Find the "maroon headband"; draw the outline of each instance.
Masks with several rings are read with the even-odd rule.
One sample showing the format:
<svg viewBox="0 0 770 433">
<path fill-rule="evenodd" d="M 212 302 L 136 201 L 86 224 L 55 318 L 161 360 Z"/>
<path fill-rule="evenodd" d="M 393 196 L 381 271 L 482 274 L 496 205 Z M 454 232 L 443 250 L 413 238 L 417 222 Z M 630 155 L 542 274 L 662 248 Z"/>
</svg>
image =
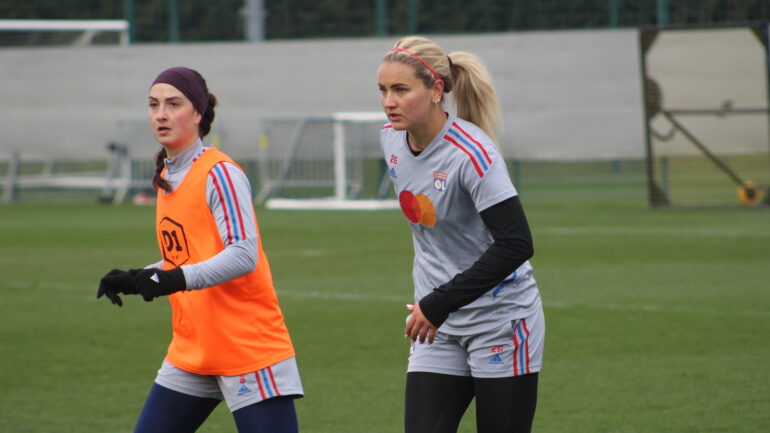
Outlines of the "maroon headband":
<svg viewBox="0 0 770 433">
<path fill-rule="evenodd" d="M 201 76 L 194 70 L 184 67 L 172 67 L 161 72 L 152 83 L 152 85 L 163 83 L 171 85 L 183 93 L 191 102 L 196 111 L 201 114 L 204 114 L 208 103 L 208 90 L 205 82 Z"/>
</svg>

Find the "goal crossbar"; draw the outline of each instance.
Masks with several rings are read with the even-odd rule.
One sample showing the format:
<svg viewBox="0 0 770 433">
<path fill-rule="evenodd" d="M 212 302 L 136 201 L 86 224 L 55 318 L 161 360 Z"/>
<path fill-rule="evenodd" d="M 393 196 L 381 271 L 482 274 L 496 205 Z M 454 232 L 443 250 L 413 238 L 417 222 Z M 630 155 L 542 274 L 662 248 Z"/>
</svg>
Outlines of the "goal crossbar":
<svg viewBox="0 0 770 433">
<path fill-rule="evenodd" d="M 121 45 L 129 45 L 129 22 L 126 20 L 38 20 L 16 19 L 0 19 L 0 31 L 22 31 L 45 32 L 83 32 L 87 34 L 91 34 L 97 32 L 118 32 Z"/>
<path fill-rule="evenodd" d="M 268 208 L 296 209 L 390 209 L 398 206 L 391 200 L 369 200 L 359 196 L 363 183 L 361 176 L 362 158 L 371 158 L 378 153 L 376 132 L 387 120 L 383 112 L 373 112 L 335 112 L 328 115 L 304 116 L 263 119 L 266 125 L 265 142 L 261 149 L 262 180 L 260 190 L 255 199 L 259 203 L 265 203 Z M 302 187 L 331 189 L 331 196 L 296 198 L 282 197 L 284 188 Z M 284 149 L 276 175 L 269 175 L 268 160 L 272 161 L 273 168 L 278 160 L 269 156 L 266 151 L 273 148 Z M 283 135 L 273 145 L 267 144 L 275 139 L 272 132 L 276 125 L 281 125 Z M 348 129 L 353 125 L 361 125 L 365 130 Z M 297 178 L 297 170 L 309 170 L 304 174 Z M 319 170 L 317 163 L 327 167 Z M 365 136 L 358 135 L 362 131 L 367 131 Z M 375 156 L 378 161 L 382 156 Z"/>
</svg>

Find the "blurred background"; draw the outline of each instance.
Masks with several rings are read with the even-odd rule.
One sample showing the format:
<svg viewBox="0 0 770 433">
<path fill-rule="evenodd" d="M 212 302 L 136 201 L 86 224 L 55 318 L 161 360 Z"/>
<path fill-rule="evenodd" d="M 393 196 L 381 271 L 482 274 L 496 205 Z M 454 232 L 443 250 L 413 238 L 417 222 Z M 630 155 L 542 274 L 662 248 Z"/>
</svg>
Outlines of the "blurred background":
<svg viewBox="0 0 770 433">
<path fill-rule="evenodd" d="M 4 176 L 3 202 L 12 202 L 53 188 L 60 199 L 73 191 L 88 191 L 103 201 L 121 202 L 146 189 L 155 147 L 144 115 L 147 86 L 162 69 L 180 64 L 199 70 L 221 102 L 209 144 L 220 146 L 241 162 L 252 179 L 258 204 L 277 196 L 387 199 L 389 193 L 377 144 L 377 128 L 381 125 L 375 75 L 380 57 L 404 34 L 418 33 L 430 36 L 448 51 L 472 51 L 484 61 L 494 77 L 503 113 L 504 129 L 497 139 L 519 189 L 554 181 L 634 185 L 626 193 L 646 195 L 652 206 L 767 206 L 769 177 L 767 33 L 770 5 L 767 1 L 601 0 L 587 1 L 543 0 L 427 1 L 423 0 L 321 1 L 226 0 L 18 1 L 0 0 L 0 130 L 0 176 Z M 345 150 L 334 154 L 335 142 Z M 339 113 L 359 113 L 342 119 Z M 623 194 L 609 187 L 610 195 Z"/>
<path fill-rule="evenodd" d="M 258 203 L 278 195 L 303 197 L 326 196 L 384 199 L 388 194 L 376 143 L 378 103 L 375 82 L 377 61 L 402 34 L 419 33 L 431 36 L 448 51 L 473 51 L 486 63 L 496 81 L 505 128 L 497 139 L 520 188 L 561 177 L 566 182 L 637 182 L 653 206 L 766 204 L 768 154 L 767 85 L 767 28 L 770 6 L 766 1 L 563 1 L 486 0 L 482 1 L 301 1 L 237 0 L 2 1 L 0 5 L 0 129 L 0 170 L 4 173 L 3 202 L 19 201 L 22 189 L 37 192 L 91 191 L 103 201 L 121 202 L 144 190 L 155 147 L 144 117 L 144 95 L 153 77 L 168 66 L 185 65 L 200 70 L 221 102 L 211 141 L 241 161 L 253 180 Z M 334 175 L 334 141 L 344 142 L 344 173 Z M 370 113 L 351 120 L 332 120 L 340 112 Z M 343 141 L 335 132 L 334 124 L 350 130 Z M 684 109 L 685 120 L 669 117 Z"/>
</svg>

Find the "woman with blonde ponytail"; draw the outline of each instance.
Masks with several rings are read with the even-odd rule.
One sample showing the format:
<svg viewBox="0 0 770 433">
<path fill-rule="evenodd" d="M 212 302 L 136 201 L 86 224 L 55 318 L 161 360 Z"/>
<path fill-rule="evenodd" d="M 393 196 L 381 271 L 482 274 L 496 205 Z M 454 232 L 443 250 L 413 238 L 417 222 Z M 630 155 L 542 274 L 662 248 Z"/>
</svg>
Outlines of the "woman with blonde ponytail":
<svg viewBox="0 0 770 433">
<path fill-rule="evenodd" d="M 381 130 L 380 141 L 393 186 L 413 234 L 414 254 L 414 305 L 410 304 L 404 334 L 412 343 L 407 369 L 405 423 L 405 433 L 454 433 L 471 400 L 476 399 L 478 433 L 530 433 L 536 407 L 538 374 L 542 365 L 545 328 L 541 299 L 529 260 L 534 252 L 528 222 L 494 138 L 501 115 L 489 72 L 475 55 L 462 52 L 445 53 L 437 44 L 421 36 L 412 36 L 400 40 L 383 58 L 378 70 L 379 99 L 389 121 Z M 446 96 L 453 96 L 456 115 L 445 111 Z"/>
<path fill-rule="evenodd" d="M 106 296 L 114 305 L 123 306 L 120 294 L 139 295 L 146 301 L 164 297 L 171 304 L 173 338 L 136 424 L 134 433 L 194 433 L 223 399 L 232 413 L 239 433 L 297 433 L 298 427 L 293 399 L 303 395 L 295 354 L 275 292 L 268 262 L 263 250 L 251 198 L 251 189 L 246 175 L 234 161 L 218 149 L 204 146 L 201 139 L 209 133 L 217 100 L 209 91 L 205 80 L 196 70 L 175 66 L 160 73 L 149 88 L 148 115 L 153 134 L 162 147 L 156 156 L 157 167 L 153 183 L 157 190 L 156 232 L 160 261 L 145 267 L 125 270 L 113 269 L 100 279 L 97 297 Z"/>
</svg>

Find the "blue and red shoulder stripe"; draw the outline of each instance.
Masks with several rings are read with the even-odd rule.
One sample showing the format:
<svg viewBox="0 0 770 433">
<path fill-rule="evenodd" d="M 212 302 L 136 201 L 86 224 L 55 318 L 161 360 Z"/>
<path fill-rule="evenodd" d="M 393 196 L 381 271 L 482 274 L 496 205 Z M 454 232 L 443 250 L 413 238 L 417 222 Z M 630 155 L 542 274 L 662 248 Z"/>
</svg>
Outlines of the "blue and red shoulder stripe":
<svg viewBox="0 0 770 433">
<path fill-rule="evenodd" d="M 461 127 L 457 122 L 453 122 L 451 127 L 445 135 L 444 138 L 466 154 L 470 159 L 476 171 L 480 177 L 483 177 L 492 162 L 484 146 Z"/>
<path fill-rule="evenodd" d="M 227 228 L 227 245 L 242 240 L 246 239 L 246 235 L 242 213 L 234 185 L 226 164 L 224 162 L 220 162 L 213 167 L 209 174 L 212 179 L 215 188 L 221 203 Z"/>
</svg>

